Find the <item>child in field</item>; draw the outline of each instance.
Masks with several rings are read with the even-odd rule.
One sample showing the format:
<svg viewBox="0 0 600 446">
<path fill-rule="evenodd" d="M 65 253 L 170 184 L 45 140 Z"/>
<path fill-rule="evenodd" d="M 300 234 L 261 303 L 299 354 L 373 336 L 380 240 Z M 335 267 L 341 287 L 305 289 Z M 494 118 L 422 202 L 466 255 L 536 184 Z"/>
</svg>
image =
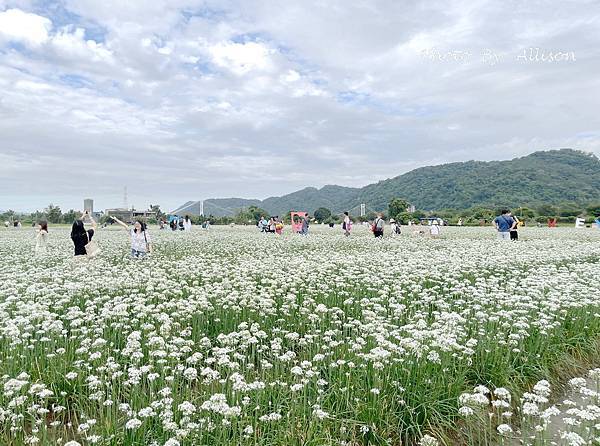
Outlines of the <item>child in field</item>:
<svg viewBox="0 0 600 446">
<path fill-rule="evenodd" d="M 278 218 L 280 217 L 276 217 L 275 222 L 275 232 L 279 235 L 281 235 L 284 227 L 283 222 Z"/>
</svg>

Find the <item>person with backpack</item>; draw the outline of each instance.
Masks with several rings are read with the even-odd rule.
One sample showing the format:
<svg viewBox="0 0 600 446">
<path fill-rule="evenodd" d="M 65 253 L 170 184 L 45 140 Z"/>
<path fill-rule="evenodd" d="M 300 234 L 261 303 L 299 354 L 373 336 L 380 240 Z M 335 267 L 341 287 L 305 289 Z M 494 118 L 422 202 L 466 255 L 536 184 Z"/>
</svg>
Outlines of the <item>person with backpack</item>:
<svg viewBox="0 0 600 446">
<path fill-rule="evenodd" d="M 384 230 L 385 222 L 383 218 L 383 214 L 378 212 L 377 216 L 374 221 L 372 226 L 372 230 L 375 237 L 376 238 L 382 238 L 384 234 Z"/>
<path fill-rule="evenodd" d="M 344 218 L 342 224 L 342 229 L 344 230 L 344 234 L 347 238 L 350 234 L 352 227 L 352 221 L 349 216 L 349 212 L 345 211 L 347 212 L 344 212 Z"/>
<path fill-rule="evenodd" d="M 125 223 L 113 216 L 111 218 L 129 232 L 131 239 L 131 254 L 132 258 L 143 258 L 152 252 L 152 246 L 149 234 L 145 223 L 139 220 L 137 220 L 134 224 L 132 229 Z"/>
<path fill-rule="evenodd" d="M 498 235 L 499 240 L 510 240 L 510 232 L 516 225 L 515 221 L 511 215 L 510 210 L 505 209 L 501 211 L 501 215 L 497 216 L 493 221 L 495 225 Z"/>
<path fill-rule="evenodd" d="M 401 226 L 399 222 L 395 222 L 397 221 L 394 219 L 390 219 L 390 223 L 392 236 L 400 235 L 401 233 Z"/>
</svg>

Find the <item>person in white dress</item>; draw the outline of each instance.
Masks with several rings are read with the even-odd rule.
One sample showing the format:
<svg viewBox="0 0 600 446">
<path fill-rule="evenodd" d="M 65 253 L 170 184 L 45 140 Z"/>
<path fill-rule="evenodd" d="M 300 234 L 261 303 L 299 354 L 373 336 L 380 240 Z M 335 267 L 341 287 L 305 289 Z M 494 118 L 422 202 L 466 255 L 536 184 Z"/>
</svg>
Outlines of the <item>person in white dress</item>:
<svg viewBox="0 0 600 446">
<path fill-rule="evenodd" d="M 430 232 L 431 236 L 435 238 L 439 236 L 440 232 L 440 226 L 438 221 L 436 220 L 434 220 L 431 225 L 430 228 Z"/>
<path fill-rule="evenodd" d="M 192 223 L 191 219 L 189 215 L 187 215 L 185 216 L 184 225 L 184 231 L 188 232 L 191 231 L 192 227 Z"/>
<path fill-rule="evenodd" d="M 47 252 L 48 236 L 48 226 L 47 221 L 43 220 L 38 222 L 36 234 L 36 238 L 35 253 L 37 255 L 42 255 Z"/>
</svg>

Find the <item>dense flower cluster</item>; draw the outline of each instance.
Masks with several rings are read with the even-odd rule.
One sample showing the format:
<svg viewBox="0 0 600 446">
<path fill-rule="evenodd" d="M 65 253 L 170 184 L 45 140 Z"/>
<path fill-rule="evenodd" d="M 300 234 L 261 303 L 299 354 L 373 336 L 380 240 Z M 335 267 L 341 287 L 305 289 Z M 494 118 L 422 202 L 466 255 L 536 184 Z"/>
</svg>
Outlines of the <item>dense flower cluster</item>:
<svg viewBox="0 0 600 446">
<path fill-rule="evenodd" d="M 460 395 L 459 402 L 466 405 L 461 407 L 459 414 L 467 419 L 479 415 L 496 425 L 496 432 L 503 437 L 519 440 L 519 444 L 531 446 L 542 444 L 557 444 L 571 446 L 600 445 L 600 367 L 589 371 L 586 377 L 579 377 L 569 380 L 567 394 L 563 394 L 556 404 L 550 404 L 550 398 L 552 393 L 550 383 L 546 380 L 537 381 L 531 392 L 524 392 L 520 399 L 520 405 L 516 408 L 520 415 L 517 426 L 513 429 L 511 418 L 513 413 L 509 411 L 511 398 L 510 392 L 503 388 L 496 388 L 493 393 L 480 391 L 482 386 L 477 386 L 473 392 Z M 490 406 L 496 408 L 496 412 L 486 412 Z M 498 444 L 514 444 L 504 442 L 502 437 Z M 478 399 L 473 397 L 479 395 Z"/>
<path fill-rule="evenodd" d="M 131 444 L 166 445 L 291 444 L 290 437 L 300 443 L 348 445 L 372 441 L 437 445 L 437 438 L 423 435 L 424 428 L 461 414 L 466 417 L 491 400 L 503 418 L 496 431 L 510 436 L 510 391 L 480 387 L 468 393 L 478 381 L 504 386 L 537 367 L 541 370 L 565 351 L 583 344 L 600 332 L 600 290 L 597 278 L 600 252 L 600 231 L 565 229 L 526 229 L 519 243 L 499 242 L 489 228 L 449 228 L 437 239 L 406 236 L 376 240 L 358 228 L 349 239 L 337 231 L 312 227 L 310 236 L 270 236 L 237 227 L 187 233 L 153 232 L 155 253 L 145 261 L 128 259 L 128 241 L 124 233 L 108 229 L 97 232 L 102 254 L 93 260 L 73 259 L 67 229 L 52 229 L 47 257 L 33 257 L 34 236 L 26 231 L 0 231 L 0 444 Z M 522 411 L 543 422 L 548 388 L 542 382 L 523 400 Z M 572 414 L 576 422 L 594 411 Z"/>
</svg>

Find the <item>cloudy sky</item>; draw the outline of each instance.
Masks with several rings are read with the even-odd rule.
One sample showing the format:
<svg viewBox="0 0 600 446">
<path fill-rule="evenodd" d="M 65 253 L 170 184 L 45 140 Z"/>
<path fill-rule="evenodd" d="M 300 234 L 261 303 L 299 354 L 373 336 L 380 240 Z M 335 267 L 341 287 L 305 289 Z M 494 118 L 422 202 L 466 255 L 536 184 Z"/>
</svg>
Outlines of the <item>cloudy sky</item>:
<svg viewBox="0 0 600 446">
<path fill-rule="evenodd" d="M 479 1 L 329 0 L 325 1 L 77 0 L 50 1 L 0 0 L 0 209 L 34 210 L 53 202 L 64 209 L 82 207 L 83 197 L 95 197 L 97 209 L 122 205 L 124 185 L 128 187 L 129 203 L 141 208 L 155 202 L 170 210 L 186 200 L 234 196 L 256 198 L 285 194 L 303 187 L 330 184 L 360 186 L 422 166 L 452 161 L 508 159 L 542 149 L 569 147 L 600 153 L 600 4 L 597 0 L 515 1 Z"/>
</svg>

